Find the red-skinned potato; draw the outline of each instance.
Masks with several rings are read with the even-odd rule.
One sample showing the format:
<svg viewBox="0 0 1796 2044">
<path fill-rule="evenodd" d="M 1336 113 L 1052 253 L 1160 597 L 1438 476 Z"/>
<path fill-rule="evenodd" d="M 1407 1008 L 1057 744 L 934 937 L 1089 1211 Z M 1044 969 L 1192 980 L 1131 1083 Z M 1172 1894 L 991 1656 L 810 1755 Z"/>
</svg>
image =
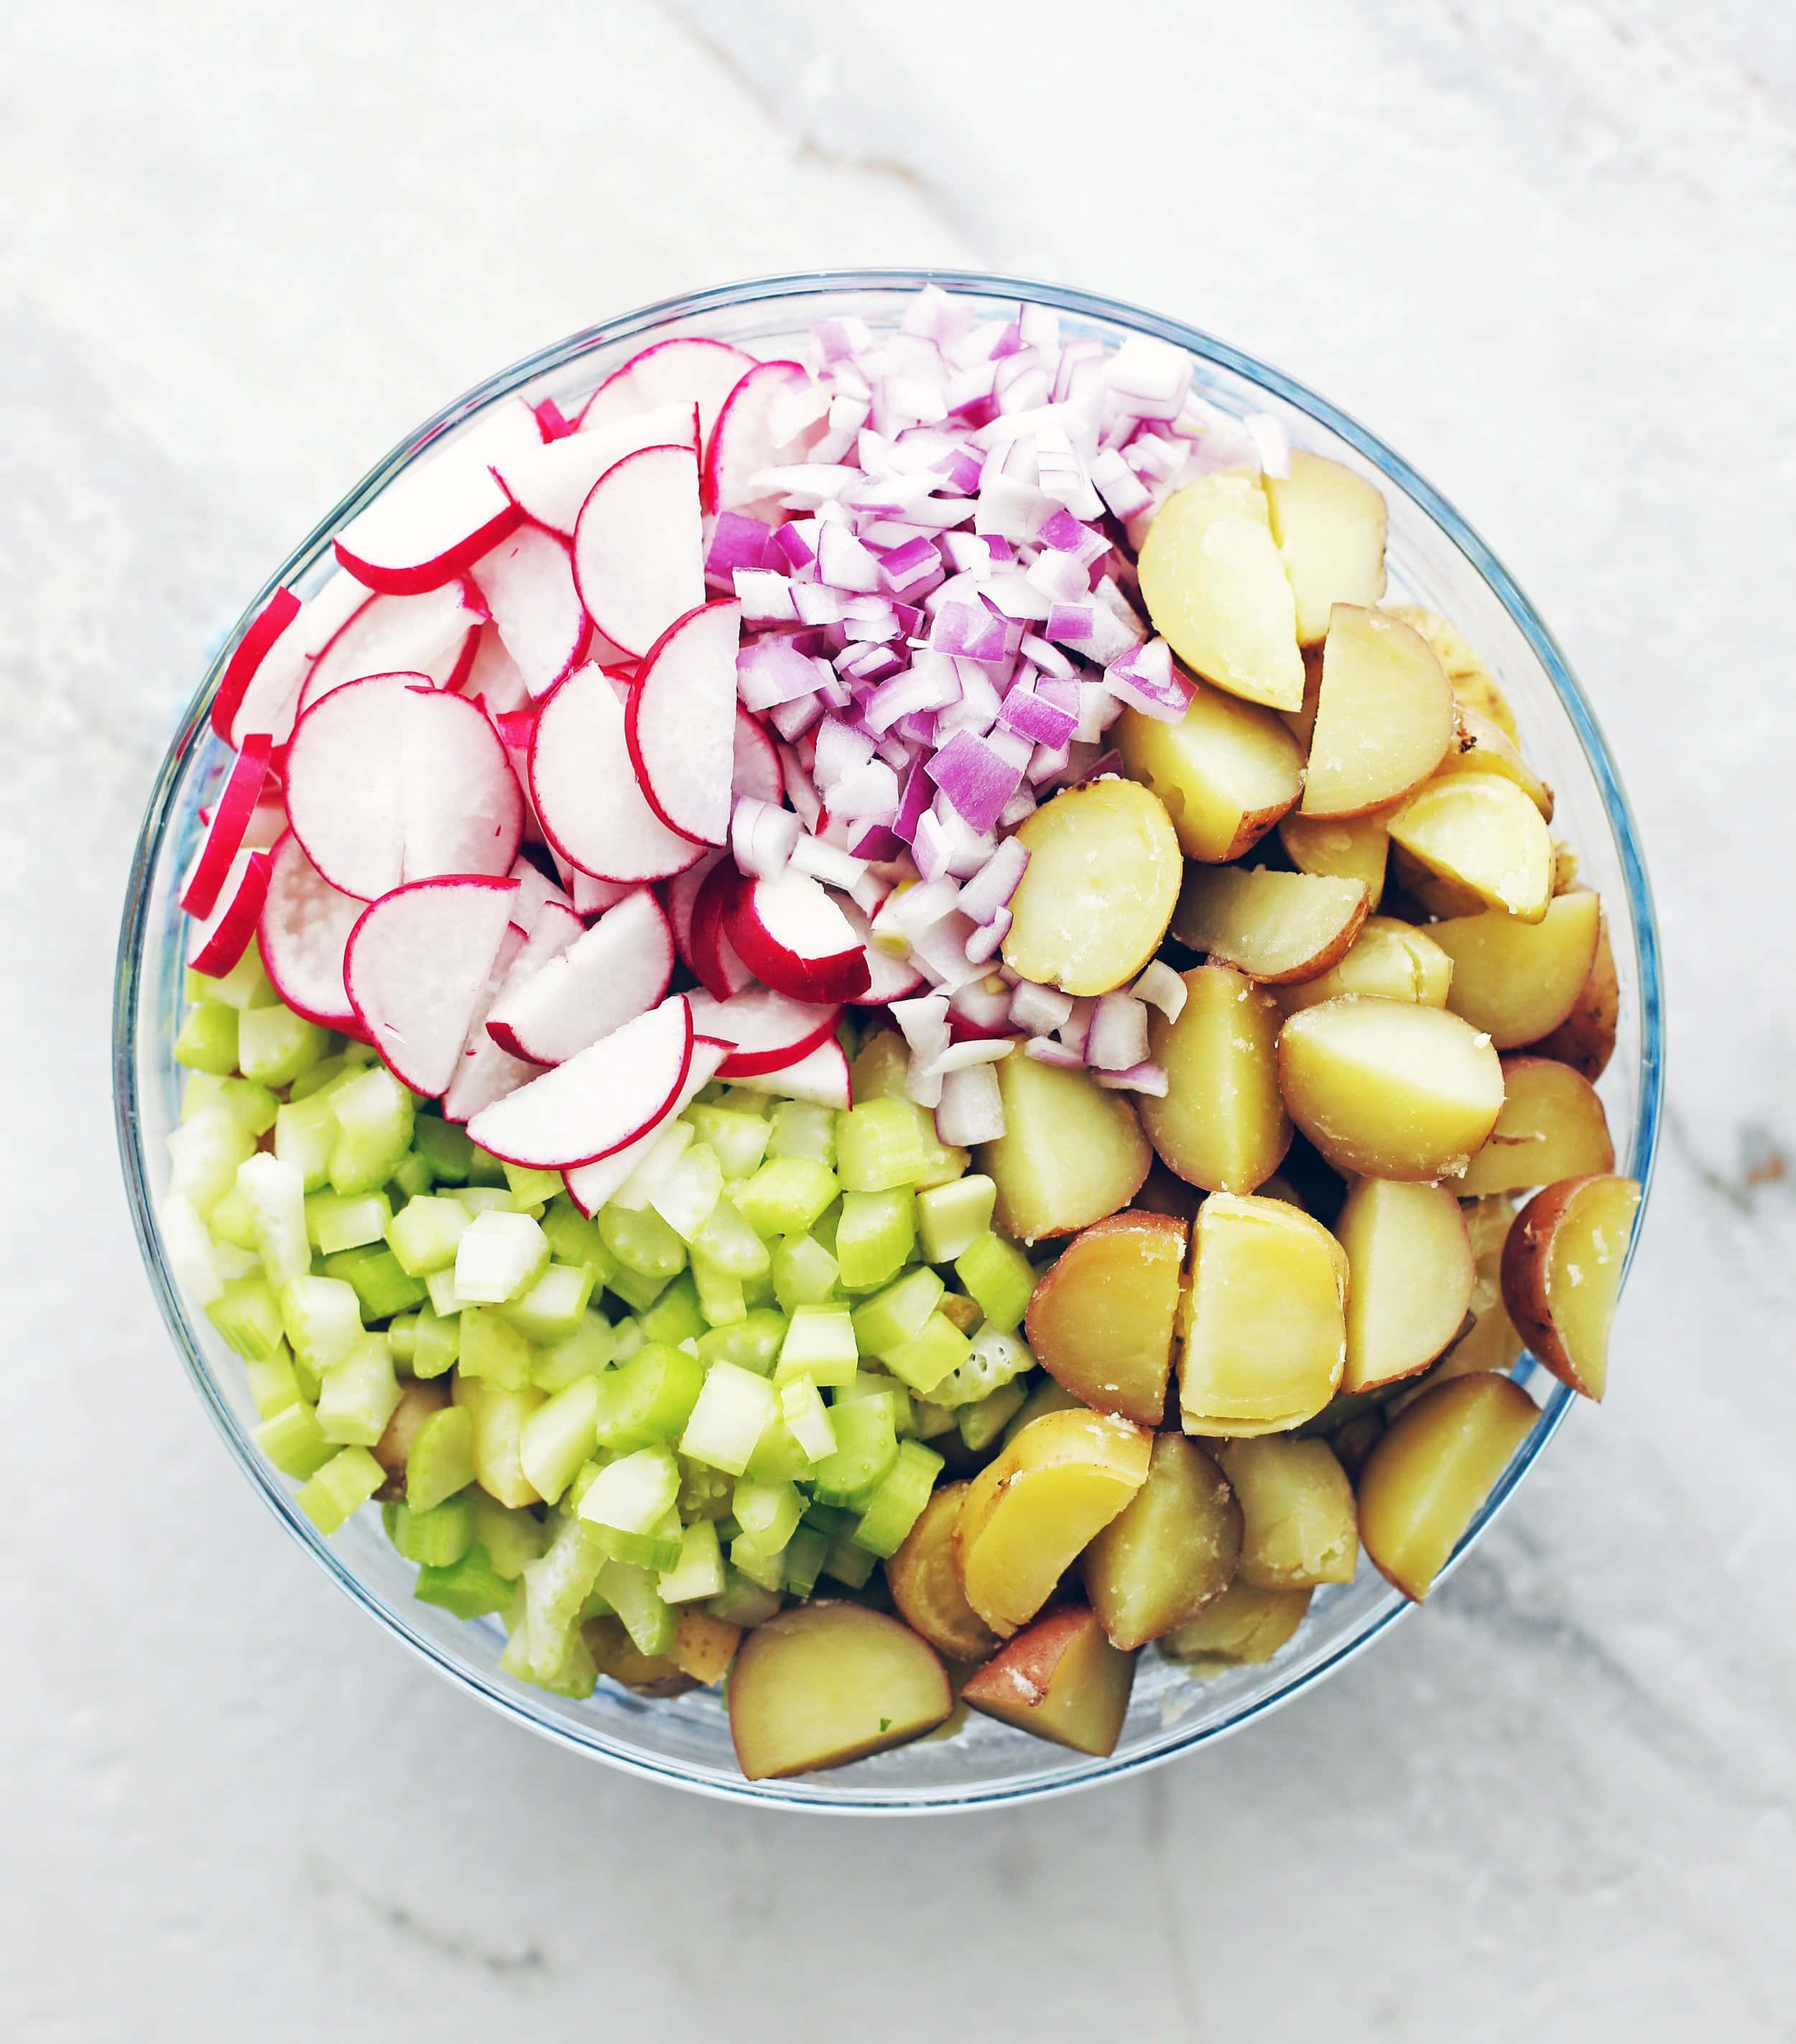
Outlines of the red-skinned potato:
<svg viewBox="0 0 1796 2044">
<path fill-rule="evenodd" d="M 1130 709 L 1119 719 L 1113 734 L 1129 775 L 1149 789 L 1163 802 L 1185 857 L 1214 863 L 1238 859 L 1296 803 L 1303 785 L 1303 757 L 1295 739 L 1277 713 L 1198 682 L 1185 717 L 1176 724 Z"/>
<path fill-rule="evenodd" d="M 1099 1533 L 1085 1550 L 1081 1568 L 1087 1596 L 1114 1646 L 1131 1651 L 1188 1621 L 1226 1588 L 1236 1573 L 1242 1542 L 1242 1513 L 1218 1465 L 1201 1447 L 1181 1435 L 1161 1434 L 1154 1440 L 1146 1481 L 1121 1514 Z"/>
<path fill-rule="evenodd" d="M 1499 1051 L 1531 1043 L 1564 1023 L 1579 999 L 1595 959 L 1600 920 L 1598 897 L 1587 891 L 1555 897 L 1540 923 L 1523 923 L 1498 909 L 1444 920 L 1429 927 L 1426 936 L 1453 961 L 1445 1005 L 1490 1036 Z"/>
<path fill-rule="evenodd" d="M 1559 1025 L 1530 1047 L 1535 1055 L 1564 1062 L 1592 1083 L 1602 1076 L 1614 1053 L 1618 1028 L 1620 1002 L 1617 966 L 1608 932 L 1606 916 L 1601 919 L 1595 953 L 1589 974 L 1570 1011 Z"/>
<path fill-rule="evenodd" d="M 1081 1753 L 1103 1758 L 1113 1752 L 1126 1718 L 1134 1679 L 1135 1656 L 1117 1649 L 1106 1636 L 1094 1612 L 1080 1607 L 1055 1609 L 1017 1635 L 995 1658 L 971 1675 L 961 1692 L 964 1703 L 1011 1726 Z"/>
<path fill-rule="evenodd" d="M 1080 1233 L 1038 1282 L 1027 1310 L 1024 1330 L 1038 1362 L 1086 1405 L 1150 1427 L 1158 1426 L 1164 1410 L 1187 1232 L 1183 1223 L 1161 1215 L 1130 1211 L 1109 1217 Z"/>
<path fill-rule="evenodd" d="M 1211 964 L 1184 973 L 1185 1001 L 1176 1021 L 1155 1009 L 1149 1017 L 1149 1055 L 1168 1074 L 1165 1097 L 1142 1096 L 1138 1109 L 1141 1125 L 1161 1161 L 1180 1178 L 1208 1191 L 1251 1193 L 1274 1171 L 1289 1147 L 1292 1130 L 1279 1089 L 1276 1044 L 1284 1012 L 1276 997 L 1227 966 Z"/>
<path fill-rule="evenodd" d="M 1257 1665 L 1268 1662 L 1296 1634 L 1314 1596 L 1312 1589 L 1262 1589 L 1245 1582 L 1238 1575 L 1226 1590 L 1192 1619 L 1157 1642 L 1161 1654 L 1176 1661 L 1217 1666 Z"/>
<path fill-rule="evenodd" d="M 1324 648 L 1321 688 L 1301 806 L 1305 817 L 1348 817 L 1364 815 L 1403 799 L 1430 778 L 1449 753 L 1455 736 L 1453 694 L 1441 663 L 1423 639 L 1402 620 L 1385 613 L 1341 602 L 1333 611 Z"/>
<path fill-rule="evenodd" d="M 1600 1098 L 1589 1083 L 1570 1067 L 1543 1057 L 1518 1056 L 1503 1058 L 1504 1105 L 1488 1141 L 1472 1159 L 1456 1189 L 1467 1197 L 1486 1197 L 1610 1171 L 1614 1162 L 1614 1146 Z"/>
<path fill-rule="evenodd" d="M 937 1488 L 900 1549 L 884 1563 L 888 1584 L 900 1615 L 934 1649 L 951 1662 L 975 1664 L 988 1658 L 1001 1643 L 965 1600 L 953 1551 L 953 1529 L 969 1485 L 965 1481 Z"/>
<path fill-rule="evenodd" d="M 1573 1389 L 1599 1401 L 1606 1387 L 1609 1338 L 1641 1188 L 1632 1179 L 1604 1174 L 1570 1179 L 1545 1187 L 1524 1208 L 1510 1228 L 1502 1261 L 1503 1302 L 1518 1331 L 1544 1366 Z"/>
<path fill-rule="evenodd" d="M 1005 1135 L 977 1148 L 975 1169 L 992 1178 L 996 1187 L 996 1225 L 1026 1243 L 1074 1232 L 1128 1205 L 1146 1177 L 1153 1156 L 1126 1094 L 1100 1088 L 1087 1072 L 1055 1068 L 1014 1051 L 995 1066 L 1006 1119 Z"/>
<path fill-rule="evenodd" d="M 1473 1256 L 1458 1200 L 1441 1185 L 1360 1178 L 1351 1187 L 1334 1230 L 1349 1261 L 1346 1362 L 1341 1389 L 1348 1393 L 1373 1389 L 1423 1370 L 1455 1339 L 1470 1306 L 1476 1278 Z"/>
<path fill-rule="evenodd" d="M 1172 934 L 1181 943 L 1258 982 L 1279 983 L 1311 979 L 1337 963 L 1350 947 L 1367 918 L 1369 899 L 1363 882 L 1264 867 L 1215 867 L 1190 866 L 1172 920 Z"/>
</svg>

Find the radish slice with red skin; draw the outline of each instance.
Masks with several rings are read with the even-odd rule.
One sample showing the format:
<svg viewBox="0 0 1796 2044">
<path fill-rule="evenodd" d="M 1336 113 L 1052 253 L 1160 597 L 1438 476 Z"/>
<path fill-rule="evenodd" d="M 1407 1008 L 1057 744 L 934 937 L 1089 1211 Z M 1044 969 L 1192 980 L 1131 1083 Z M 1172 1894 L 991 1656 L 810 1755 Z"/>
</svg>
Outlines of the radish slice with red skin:
<svg viewBox="0 0 1796 2044">
<path fill-rule="evenodd" d="M 635 890 L 530 978 L 505 993 L 486 1017 L 492 1039 L 512 1055 L 542 1065 L 560 1064 L 660 1003 L 666 993 L 676 961 L 671 929 L 658 901 L 647 887 Z"/>
<path fill-rule="evenodd" d="M 539 706 L 529 749 L 528 774 L 532 798 L 548 843 L 570 864 L 600 878 L 635 884 L 670 876 L 697 862 L 702 848 L 666 828 L 639 789 L 628 754 L 624 705 L 605 671 L 589 663 L 567 678 Z"/>
<path fill-rule="evenodd" d="M 785 778 L 777 747 L 759 722 L 748 713 L 739 710 L 735 733 L 732 791 L 735 797 L 754 797 L 777 807 L 782 805 L 785 792 Z"/>
<path fill-rule="evenodd" d="M 726 859 L 719 860 L 698 890 L 693 903 L 689 927 L 690 968 L 716 1001 L 725 1001 L 752 986 L 755 976 L 735 951 L 727 934 L 736 893 L 743 882 L 734 865 Z"/>
<path fill-rule="evenodd" d="M 374 599 L 351 576 L 336 571 L 305 602 L 287 612 L 287 622 L 272 641 L 263 641 L 251 659 L 248 633 L 228 667 L 212 712 L 213 728 L 235 745 L 258 731 L 269 733 L 277 747 L 284 743 L 290 732 L 311 664 L 351 619 Z M 291 592 L 279 591 L 262 615 Z"/>
<path fill-rule="evenodd" d="M 211 914 L 198 920 L 187 955 L 187 963 L 193 970 L 210 977 L 221 977 L 231 971 L 243 957 L 254 936 L 268 886 L 271 862 L 268 852 L 240 851 L 231 863 Z"/>
<path fill-rule="evenodd" d="M 511 926 L 479 1002 L 462 1051 L 456 1075 L 443 1098 L 444 1119 L 461 1123 L 539 1076 L 543 1068 L 517 1058 L 493 1043 L 485 1026 L 485 1017 L 501 994 L 532 976 L 569 943 L 579 930 L 578 921 L 555 904 L 547 904 L 528 938 L 521 936 L 515 924 Z"/>
<path fill-rule="evenodd" d="M 505 739 L 508 736 L 500 720 L 505 717 L 531 710 L 532 698 L 522 673 L 494 625 L 490 622 L 479 628 L 468 673 L 459 692 L 480 703 Z"/>
<path fill-rule="evenodd" d="M 593 628 L 574 584 L 569 548 L 557 536 L 527 526 L 513 534 L 477 564 L 470 576 L 491 613 L 491 626 L 513 659 L 532 699 L 545 695 L 585 659 Z"/>
<path fill-rule="evenodd" d="M 351 1005 L 384 1063 L 413 1091 L 433 1097 L 445 1092 L 455 1076 L 461 1051 L 501 945 L 520 884 L 515 878 L 439 878 L 404 885 L 369 905 L 351 934 L 345 955 L 345 981 Z"/>
<path fill-rule="evenodd" d="M 574 574 L 582 601 L 599 631 L 625 655 L 639 659 L 675 620 L 704 603 L 702 528 L 699 508 L 697 461 L 689 446 L 659 446 L 639 450 L 620 459 L 599 478 L 581 508 L 573 543 Z"/>
<path fill-rule="evenodd" d="M 512 924 L 527 936 L 534 931 L 545 909 L 552 904 L 571 913 L 574 906 L 563 889 L 546 878 L 530 860 L 520 855 L 511 868 L 511 877 L 520 882 L 520 891 L 509 916 Z"/>
<path fill-rule="evenodd" d="M 695 1035 L 691 1062 L 684 1082 L 662 1116 L 635 1140 L 603 1159 L 564 1171 L 564 1182 L 574 1204 L 588 1219 L 597 1213 L 625 1183 L 667 1122 L 681 1112 L 699 1091 L 715 1077 L 725 1053 L 725 1047 Z"/>
<path fill-rule="evenodd" d="M 854 1005 L 870 1007 L 885 1005 L 893 1001 L 908 998 L 925 992 L 925 977 L 912 966 L 908 955 L 900 959 L 887 951 L 873 941 L 870 920 L 855 903 L 842 896 L 831 897 L 862 943 L 869 977 L 867 989 L 854 998 Z"/>
<path fill-rule="evenodd" d="M 604 913 L 627 897 L 640 883 L 624 882 L 600 879 L 575 869 L 570 869 L 572 904 L 580 916 L 589 920 Z"/>
<path fill-rule="evenodd" d="M 448 874 L 505 876 L 520 850 L 524 811 L 522 792 L 503 743 L 479 706 L 456 694 L 413 688 L 406 691 L 402 730 L 401 813 L 404 822 L 404 878 L 407 882 Z"/>
<path fill-rule="evenodd" d="M 675 995 L 475 1116 L 468 1124 L 471 1139 L 503 1161 L 524 1167 L 564 1170 L 602 1158 L 625 1146 L 663 1118 L 689 1074 L 694 1036 L 690 1008 L 683 996 Z"/>
<path fill-rule="evenodd" d="M 671 624 L 645 658 L 626 705 L 626 738 L 637 782 L 652 809 L 669 828 L 698 843 L 720 847 L 727 840 L 731 816 L 737 716 L 735 662 L 740 634 L 741 606 L 732 598 L 703 604 Z"/>
<path fill-rule="evenodd" d="M 286 632 L 301 609 L 301 600 L 289 588 L 280 586 L 274 590 L 234 647 L 221 679 L 211 706 L 210 718 L 213 731 L 221 738 L 231 743 L 236 719 L 251 683 L 272 650 Z"/>
<path fill-rule="evenodd" d="M 266 786 L 272 746 L 267 734 L 254 734 L 245 741 L 215 805 L 205 842 L 180 898 L 182 908 L 192 916 L 205 916 L 214 908 L 233 861 L 244 845 L 249 827 Z"/>
<path fill-rule="evenodd" d="M 862 946 L 836 902 L 812 877 L 790 867 L 774 879 L 745 881 L 736 891 L 728 921 L 729 939 L 747 968 L 766 985 L 798 1001 L 854 1001 L 870 987 L 870 970 Z"/>
<path fill-rule="evenodd" d="M 264 968 L 282 1002 L 303 1017 L 328 1029 L 360 1031 L 344 985 L 344 957 L 350 935 L 368 904 L 332 886 L 312 865 L 296 836 L 289 829 L 273 848 L 269 883 L 259 921 L 258 936 Z"/>
<path fill-rule="evenodd" d="M 797 1062 L 832 1035 L 840 1020 L 840 1006 L 799 1002 L 766 988 L 752 987 L 722 1003 L 702 991 L 689 995 L 697 1031 L 723 1039 L 732 1045 L 719 1070 L 720 1078 L 732 1079 L 773 1071 Z"/>
<path fill-rule="evenodd" d="M 704 338 L 687 336 L 658 342 L 633 355 L 594 391 L 581 415 L 580 430 L 589 432 L 670 403 L 697 403 L 703 439 L 708 439 L 713 423 L 729 394 L 746 371 L 755 366 L 756 358 L 729 344 Z"/>
<path fill-rule="evenodd" d="M 803 463 L 827 427 L 822 416 L 791 440 L 779 441 L 773 436 L 779 406 L 793 391 L 814 386 L 809 373 L 797 362 L 776 360 L 758 363 L 743 375 L 723 402 L 707 447 L 701 498 L 707 514 L 731 509 L 777 524 L 788 515 L 781 497 L 756 494 L 751 486 L 753 476 L 769 467 Z"/>
<path fill-rule="evenodd" d="M 470 440 L 397 475 L 336 537 L 334 552 L 344 568 L 370 590 L 389 595 L 417 595 L 451 582 L 516 528 L 524 514 L 497 479 L 479 444 Z"/>
<path fill-rule="evenodd" d="M 524 450 L 496 467 L 501 483 L 534 523 L 571 540 L 582 505 L 601 476 L 624 456 L 649 447 L 690 444 L 696 455 L 700 444 L 697 406 L 689 403 L 668 405 L 590 431 L 570 431 L 570 437 L 556 439 L 543 447 Z"/>
<path fill-rule="evenodd" d="M 695 970 L 692 944 L 692 929 L 694 905 L 703 882 L 725 855 L 720 852 L 708 853 L 697 864 L 665 882 L 663 898 L 678 959 L 689 970 Z"/>
<path fill-rule="evenodd" d="M 471 672 L 484 613 L 478 594 L 459 581 L 416 597 L 376 597 L 364 601 L 321 648 L 305 678 L 299 697 L 300 715 L 339 686 L 373 674 L 402 672 L 419 674 L 436 686 L 450 686 Z"/>
<path fill-rule="evenodd" d="M 842 1111 L 853 1105 L 850 1063 L 840 1044 L 831 1039 L 819 1045 L 800 1060 L 775 1070 L 737 1078 L 733 1082 L 746 1090 L 777 1097 L 811 1101 Z"/>
</svg>

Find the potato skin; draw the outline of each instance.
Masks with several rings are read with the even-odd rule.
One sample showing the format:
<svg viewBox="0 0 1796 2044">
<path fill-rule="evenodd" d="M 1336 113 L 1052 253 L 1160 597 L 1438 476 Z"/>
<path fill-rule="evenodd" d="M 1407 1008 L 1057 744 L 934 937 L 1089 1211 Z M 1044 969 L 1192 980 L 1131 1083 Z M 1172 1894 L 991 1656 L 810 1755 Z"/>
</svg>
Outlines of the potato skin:
<svg viewBox="0 0 1796 2044">
<path fill-rule="evenodd" d="M 1533 1055 L 1564 1062 L 1593 1084 L 1606 1069 L 1617 1045 L 1620 1003 L 1618 978 L 1605 912 L 1600 918 L 1597 946 L 1590 974 L 1568 1013 L 1556 1028 L 1529 1047 Z"/>
<path fill-rule="evenodd" d="M 1077 1606 L 1057 1608 L 1038 1619 L 968 1679 L 961 1692 L 964 1703 L 1017 1728 L 1080 1752 L 1104 1758 L 1114 1750 L 1126 1715 L 1135 1670 L 1135 1656 L 1118 1650 L 1106 1637 L 1092 1612 Z"/>
<path fill-rule="evenodd" d="M 997 1650 L 1001 1642 L 967 1604 L 955 1566 L 952 1531 L 969 1485 L 964 1481 L 938 1487 L 901 1546 L 883 1566 L 898 1612 L 943 1657 L 961 1664 L 981 1662 Z"/>
<path fill-rule="evenodd" d="M 1523 1340 L 1545 1367 L 1575 1392 L 1599 1401 L 1605 1389 L 1606 1358 L 1596 1358 L 1596 1368 L 1572 1356 L 1553 1315 L 1548 1289 L 1549 1264 L 1559 1230 L 1569 1224 L 1582 1196 L 1594 1188 L 1632 1186 L 1634 1199 L 1629 1220 L 1637 1209 L 1639 1188 L 1630 1181 L 1602 1174 L 1560 1181 L 1539 1191 L 1514 1220 L 1505 1243 L 1501 1267 L 1503 1304 Z"/>
</svg>

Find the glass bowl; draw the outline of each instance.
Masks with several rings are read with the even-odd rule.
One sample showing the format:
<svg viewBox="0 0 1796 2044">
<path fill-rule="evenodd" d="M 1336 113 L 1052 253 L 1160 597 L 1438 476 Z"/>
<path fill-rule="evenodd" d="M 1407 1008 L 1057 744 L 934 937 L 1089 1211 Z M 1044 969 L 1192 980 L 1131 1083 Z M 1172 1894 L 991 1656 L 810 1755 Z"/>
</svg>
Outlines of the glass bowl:
<svg viewBox="0 0 1796 2044">
<path fill-rule="evenodd" d="M 1606 902 L 1621 986 L 1618 1048 L 1601 1086 L 1622 1170 L 1648 1181 L 1660 1115 L 1663 1041 L 1659 943 L 1636 828 L 1596 719 L 1548 631 L 1499 562 L 1439 493 L 1362 427 L 1285 376 L 1178 322 L 1085 293 L 1012 279 L 954 272 L 865 271 L 796 275 L 743 282 L 661 302 L 588 329 L 514 365 L 447 405 L 393 450 L 279 566 L 214 657 L 178 728 L 153 789 L 133 861 L 123 918 L 115 992 L 114 1082 L 119 1140 L 136 1228 L 150 1280 L 187 1373 L 244 1475 L 292 1536 L 348 1596 L 445 1677 L 517 1723 L 631 1773 L 740 1802 L 796 1809 L 896 1812 L 1011 1805 L 1135 1772 L 1213 1743 L 1314 1686 L 1388 1629 L 1410 1607 L 1364 1559 L 1354 1582 L 1318 1592 L 1303 1630 L 1272 1662 L 1201 1681 L 1146 1654 L 1121 1741 L 1109 1759 L 1082 1758 L 975 1715 L 953 1737 L 924 1741 L 807 1780 L 747 1783 L 735 1768 L 724 1712 L 712 1692 L 648 1701 L 605 1683 L 585 1702 L 569 1702 L 513 1681 L 498 1666 L 505 1636 L 496 1619 L 466 1623 L 412 1599 L 413 1570 L 390 1547 L 370 1508 L 327 1543 L 249 1438 L 255 1416 L 236 1359 L 175 1289 L 153 1212 L 168 1168 L 165 1138 L 178 1116 L 181 1074 L 171 1055 L 182 993 L 182 920 L 175 896 L 199 832 L 198 816 L 227 763 L 205 716 L 231 647 L 277 582 L 309 595 L 330 571 L 332 536 L 424 449 L 453 436 L 489 407 L 518 390 L 570 402 L 647 341 L 676 330 L 738 342 L 764 355 L 791 352 L 806 325 L 819 315 L 858 313 L 875 326 L 894 323 L 905 298 L 928 281 L 977 302 L 982 317 L 1027 300 L 1057 308 L 1064 332 L 1119 343 L 1133 332 L 1155 336 L 1190 352 L 1202 394 L 1230 413 L 1272 412 L 1298 444 L 1376 478 L 1390 502 L 1389 566 L 1393 598 L 1421 603 L 1453 620 L 1492 667 L 1514 704 L 1533 763 L 1556 790 L 1556 824 Z M 1545 1389 L 1541 1418 L 1461 1543 L 1455 1562 L 1479 1539 L 1564 1420 L 1573 1397 L 1525 1358 L 1516 1374 Z"/>
</svg>

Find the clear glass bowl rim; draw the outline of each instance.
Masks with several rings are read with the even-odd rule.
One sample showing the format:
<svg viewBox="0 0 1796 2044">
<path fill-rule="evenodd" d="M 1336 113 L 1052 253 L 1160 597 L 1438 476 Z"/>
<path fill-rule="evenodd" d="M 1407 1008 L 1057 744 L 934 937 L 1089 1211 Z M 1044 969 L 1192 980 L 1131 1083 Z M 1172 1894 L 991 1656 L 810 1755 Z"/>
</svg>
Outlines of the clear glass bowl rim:
<svg viewBox="0 0 1796 2044">
<path fill-rule="evenodd" d="M 559 1744 L 641 1777 L 750 1806 L 878 1815 L 946 1813 L 1030 1803 L 1152 1769 L 1238 1731 L 1323 1681 L 1414 1608 L 1393 1591 L 1359 1631 L 1324 1658 L 1223 1717 L 1133 1755 L 1080 1764 L 1060 1777 L 900 1800 L 863 1801 L 847 1785 L 839 1796 L 791 1796 L 782 1783 L 709 1780 L 594 1731 L 587 1735 L 533 1712 L 450 1658 L 373 1593 L 300 1513 L 221 1397 L 155 1241 L 148 1171 L 138 1135 L 136 989 L 148 932 L 152 876 L 173 812 L 172 795 L 191 746 L 203 736 L 208 710 L 229 654 L 274 589 L 309 570 L 340 529 L 433 440 L 489 403 L 597 348 L 707 313 L 831 292 L 908 292 L 932 282 L 948 292 L 1034 302 L 1156 336 L 1264 389 L 1329 428 L 1409 495 L 1453 544 L 1500 601 L 1548 678 L 1575 732 L 1601 795 L 1625 877 L 1634 932 L 1641 1020 L 1639 1117 L 1629 1169 L 1649 1196 L 1662 1116 L 1664 1049 L 1661 950 L 1653 899 L 1635 820 L 1599 723 L 1556 640 L 1509 571 L 1455 507 L 1379 437 L 1304 385 L 1202 331 L 1118 299 L 1037 280 L 973 271 L 896 267 L 819 270 L 754 278 L 660 300 L 580 331 L 514 363 L 448 403 L 403 440 L 334 507 L 278 567 L 221 643 L 182 718 L 152 788 L 129 875 L 113 987 L 113 1075 L 117 1133 L 135 1233 L 162 1315 L 194 1385 L 237 1465 L 271 1512 L 341 1590 L 442 1675 L 504 1716 Z M 1534 1430 L 1447 1566 L 1456 1567 L 1510 1497 L 1568 1415 L 1575 1395 L 1555 1382 Z M 1645 1215 L 1644 1196 L 1627 1256 L 1631 1267 Z"/>
</svg>

